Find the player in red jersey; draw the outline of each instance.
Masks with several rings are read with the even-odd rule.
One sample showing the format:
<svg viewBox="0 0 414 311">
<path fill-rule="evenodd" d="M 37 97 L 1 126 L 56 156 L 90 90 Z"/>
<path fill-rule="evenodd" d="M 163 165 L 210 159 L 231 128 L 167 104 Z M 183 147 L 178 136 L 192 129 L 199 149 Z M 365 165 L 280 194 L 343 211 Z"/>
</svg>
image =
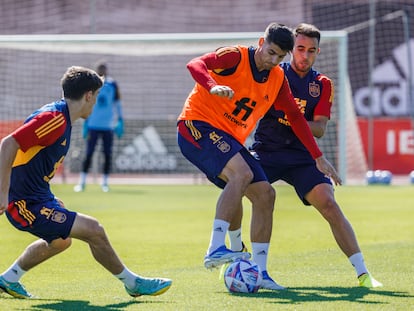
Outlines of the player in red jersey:
<svg viewBox="0 0 414 311">
<path fill-rule="evenodd" d="M 318 170 L 315 162 L 310 156 L 305 147 L 292 130 L 290 121 L 283 111 L 272 107 L 261 120 L 255 133 L 255 141 L 252 147 L 263 168 L 271 184 L 281 179 L 294 186 L 298 195 L 305 205 L 313 205 L 328 222 L 334 237 L 338 245 L 354 267 L 361 286 L 368 287 L 377 287 L 383 285 L 371 276 L 367 269 L 354 232 L 351 225 L 344 215 L 335 199 L 331 180 Z M 319 54 L 320 30 L 313 25 L 305 24 L 299 24 L 295 30 L 295 43 L 290 62 L 281 64 L 298 105 L 306 118 L 314 136 L 319 138 L 324 135 L 330 115 L 334 92 L 331 79 L 312 68 Z M 241 234 L 241 214 L 232 223 L 229 230 L 231 248 L 238 250 L 242 248 Z"/>
<path fill-rule="evenodd" d="M 263 275 L 262 288 L 273 290 L 283 289 L 267 274 L 267 258 L 272 228 L 272 217 L 275 193 L 258 162 L 243 145 L 246 139 L 269 108 L 277 101 L 277 108 L 285 111 L 296 134 L 305 145 L 323 172 L 340 183 L 340 179 L 333 167 L 322 155 L 303 116 L 299 110 L 291 93 L 283 71 L 278 65 L 293 47 L 293 34 L 288 27 L 272 22 L 267 28 L 257 47 L 238 46 L 221 48 L 214 52 L 205 54 L 190 61 L 187 66 L 196 83 L 186 101 L 178 120 L 178 143 L 184 156 L 202 171 L 214 184 L 223 189 L 217 204 L 210 242 L 204 261 L 205 268 L 213 268 L 240 258 L 250 258 L 250 254 L 245 252 L 234 252 L 225 247 L 225 237 L 230 223 L 241 204 L 242 197 L 246 195 L 252 203 L 251 237 L 254 260 L 258 263 Z"/>
<path fill-rule="evenodd" d="M 134 297 L 141 295 L 157 295 L 166 291 L 171 285 L 171 280 L 160 278 L 144 278 L 133 273 L 123 264 L 112 247 L 102 226 L 95 218 L 65 209 L 62 203 L 51 191 L 49 182 L 64 159 L 69 147 L 73 122 L 80 118 L 86 118 L 90 115 L 103 82 L 96 72 L 83 67 L 72 66 L 66 71 L 61 80 L 63 95 L 62 99 L 44 106 L 34 112 L 21 127 L 2 139 L 0 147 L 0 215 L 5 212 L 8 219 L 17 229 L 31 233 L 39 239 L 29 245 L 26 249 L 6 271 L 0 275 L 0 289 L 17 298 L 31 298 L 32 296 L 19 281 L 25 273 L 39 264 L 69 248 L 73 238 L 87 242 L 96 261 L 124 283 L 127 293 Z"/>
</svg>

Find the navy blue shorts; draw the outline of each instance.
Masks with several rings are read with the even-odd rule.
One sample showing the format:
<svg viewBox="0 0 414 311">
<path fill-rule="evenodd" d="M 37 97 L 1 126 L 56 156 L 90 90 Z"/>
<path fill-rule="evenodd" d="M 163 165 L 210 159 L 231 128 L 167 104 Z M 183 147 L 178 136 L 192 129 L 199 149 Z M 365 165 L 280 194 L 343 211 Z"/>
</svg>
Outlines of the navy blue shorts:
<svg viewBox="0 0 414 311">
<path fill-rule="evenodd" d="M 13 226 L 22 231 L 26 231 L 38 237 L 43 239 L 49 243 L 56 239 L 60 238 L 65 239 L 69 236 L 77 213 L 70 211 L 61 206 L 58 200 L 54 199 L 52 200 L 40 203 L 37 202 L 33 204 L 23 200 L 16 201 L 9 204 L 6 213 L 7 217 Z"/>
<path fill-rule="evenodd" d="M 311 205 L 305 200 L 305 195 L 311 191 L 316 185 L 324 183 L 332 184 L 331 180 L 318 170 L 315 162 L 310 155 L 302 151 L 297 151 L 290 149 L 278 151 L 269 151 L 257 150 L 255 151 L 263 169 L 270 183 L 273 183 L 281 179 L 294 187 L 297 194 L 305 205 Z"/>
<path fill-rule="evenodd" d="M 223 131 L 213 127 L 209 123 L 198 121 L 180 121 L 178 124 L 178 135 L 177 140 L 182 153 L 185 157 L 205 174 L 210 181 L 220 188 L 224 188 L 226 182 L 218 177 L 221 173 L 228 162 L 235 154 L 240 153 L 252 171 L 254 176 L 251 183 L 262 181 L 267 181 L 266 176 L 258 161 L 254 158 L 246 148 L 230 135 Z"/>
</svg>

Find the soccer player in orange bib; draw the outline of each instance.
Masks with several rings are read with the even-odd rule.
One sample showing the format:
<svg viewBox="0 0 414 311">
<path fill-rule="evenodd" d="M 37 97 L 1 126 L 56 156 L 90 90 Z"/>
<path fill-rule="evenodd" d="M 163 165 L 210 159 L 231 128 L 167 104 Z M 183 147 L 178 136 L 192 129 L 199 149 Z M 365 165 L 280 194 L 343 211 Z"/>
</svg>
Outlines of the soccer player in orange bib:
<svg viewBox="0 0 414 311">
<path fill-rule="evenodd" d="M 187 66 L 196 83 L 185 103 L 178 120 L 178 144 L 184 156 L 204 173 L 211 182 L 223 189 L 216 205 L 216 212 L 209 245 L 204 260 L 205 268 L 210 269 L 238 259 L 249 259 L 251 255 L 243 251 L 232 251 L 225 246 L 225 239 L 230 223 L 240 207 L 244 195 L 252 202 L 252 215 L 250 233 L 252 245 L 253 259 L 260 267 L 263 277 L 261 288 L 272 290 L 285 289 L 271 278 L 267 271 L 267 260 L 272 228 L 275 193 L 258 161 L 250 154 L 243 144 L 258 122 L 275 102 L 284 103 L 274 108 L 283 110 L 292 124 L 292 129 L 306 147 L 322 172 L 340 184 L 340 178 L 335 170 L 322 154 L 315 141 L 308 125 L 293 97 L 283 71 L 278 65 L 293 48 L 294 38 L 292 31 L 288 27 L 272 22 L 265 30 L 264 36 L 260 38 L 257 47 L 236 46 L 224 47 L 191 60 Z"/>
<path fill-rule="evenodd" d="M 281 179 L 294 187 L 299 197 L 305 205 L 313 205 L 328 222 L 334 237 L 338 245 L 355 269 L 360 286 L 371 288 L 383 286 L 379 281 L 375 280 L 367 268 L 355 234 L 351 225 L 343 213 L 335 198 L 331 180 L 317 169 L 315 162 L 293 132 L 289 121 L 285 116 L 284 112 L 271 107 L 264 117 L 260 121 L 255 133 L 255 140 L 252 148 L 271 184 Z M 321 34 L 318 28 L 313 25 L 302 23 L 295 28 L 295 42 L 290 61 L 279 64 L 283 69 L 288 80 L 292 92 L 311 129 L 314 136 L 320 138 L 325 134 L 326 127 L 331 115 L 331 109 L 334 93 L 332 82 L 327 76 L 315 70 L 313 66 L 320 52 L 319 46 Z M 241 214 L 234 218 L 229 231 L 231 249 L 239 249 L 242 244 L 241 237 Z"/>
</svg>

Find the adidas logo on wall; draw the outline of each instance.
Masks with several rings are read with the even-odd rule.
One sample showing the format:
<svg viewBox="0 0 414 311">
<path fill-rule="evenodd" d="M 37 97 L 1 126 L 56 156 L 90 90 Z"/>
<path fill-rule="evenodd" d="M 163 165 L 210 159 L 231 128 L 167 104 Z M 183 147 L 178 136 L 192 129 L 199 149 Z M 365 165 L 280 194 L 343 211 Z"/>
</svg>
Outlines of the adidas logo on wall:
<svg viewBox="0 0 414 311">
<path fill-rule="evenodd" d="M 177 167 L 177 161 L 175 156 L 171 153 L 170 154 L 154 126 L 148 126 L 142 130 L 142 134 L 135 137 L 130 144 L 123 148 L 121 154 L 117 156 L 115 163 L 117 169 L 128 171 L 141 171 L 143 170 L 148 171 L 175 170 Z"/>
<path fill-rule="evenodd" d="M 410 72 L 409 63 L 412 67 L 410 71 L 414 70 L 414 62 L 411 60 L 414 59 L 414 39 L 411 39 L 408 44 L 403 44 L 394 48 L 392 55 L 389 59 L 375 67 L 372 73 L 373 90 L 367 86 L 359 89 L 355 91 L 354 100 L 355 110 L 359 116 L 410 116 L 410 92 L 412 88 L 409 84 L 409 78 Z M 372 97 L 372 106 L 369 105 L 371 95 Z"/>
</svg>

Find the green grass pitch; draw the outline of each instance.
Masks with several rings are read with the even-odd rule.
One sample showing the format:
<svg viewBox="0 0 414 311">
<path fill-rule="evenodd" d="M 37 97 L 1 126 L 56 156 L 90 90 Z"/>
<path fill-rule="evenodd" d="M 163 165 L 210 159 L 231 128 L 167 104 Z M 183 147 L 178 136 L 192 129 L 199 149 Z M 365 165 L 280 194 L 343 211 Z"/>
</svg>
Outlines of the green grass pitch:
<svg viewBox="0 0 414 311">
<path fill-rule="evenodd" d="M 126 265 L 132 270 L 144 276 L 160 276 L 173 278 L 172 288 L 161 296 L 132 298 L 126 294 L 121 283 L 94 261 L 86 244 L 80 241 L 74 241 L 70 249 L 35 268 L 23 277 L 22 282 L 30 292 L 40 298 L 29 300 L 17 300 L 1 292 L 0 297 L 0 310 L 18 310 L 112 311 L 125 310 L 333 310 L 337 311 L 360 310 L 414 310 L 414 186 L 342 186 L 336 188 L 336 197 L 346 215 L 354 227 L 368 267 L 375 277 L 385 285 L 382 289 L 368 290 L 357 286 L 357 280 L 352 267 L 335 243 L 327 223 L 313 208 L 303 206 L 292 189 L 284 185 L 277 185 L 277 199 L 274 217 L 274 226 L 268 265 L 270 274 L 281 284 L 289 287 L 287 291 L 280 292 L 260 291 L 255 294 L 234 295 L 228 293 L 217 271 L 209 272 L 203 266 L 203 257 L 208 245 L 216 201 L 219 195 L 219 190 L 210 185 L 113 185 L 110 193 L 102 193 L 97 185 L 89 185 L 85 193 L 73 193 L 73 185 L 55 184 L 53 188 L 55 194 L 63 200 L 68 208 L 96 217 L 105 227 L 112 244 Z M 4 215 L 0 219 L 0 272 L 6 269 L 34 238 L 28 234 L 19 232 L 12 227 Z M 243 239 L 250 250 L 249 233 L 250 205 L 246 200 L 243 224 Z"/>
</svg>

